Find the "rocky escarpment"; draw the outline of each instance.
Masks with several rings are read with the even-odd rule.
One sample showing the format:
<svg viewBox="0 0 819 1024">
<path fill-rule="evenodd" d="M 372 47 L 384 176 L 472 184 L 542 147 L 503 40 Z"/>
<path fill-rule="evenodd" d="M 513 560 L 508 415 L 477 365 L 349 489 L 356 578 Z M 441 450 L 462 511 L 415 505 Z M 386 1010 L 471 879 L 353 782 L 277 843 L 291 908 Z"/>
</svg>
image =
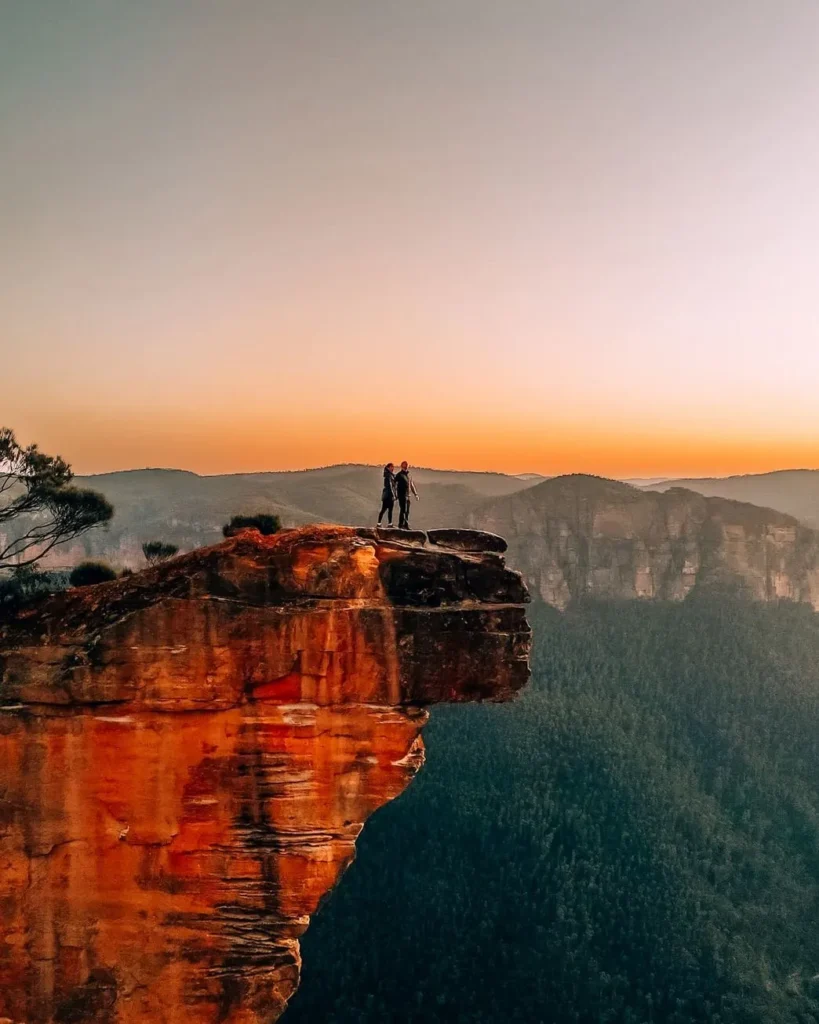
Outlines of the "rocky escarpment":
<svg viewBox="0 0 819 1024">
<path fill-rule="evenodd" d="M 405 788 L 424 757 L 419 735 L 429 702 L 511 698 L 527 679 L 530 636 L 522 605 L 527 594 L 519 576 L 505 568 L 498 539 L 460 532 L 434 536 L 324 527 L 288 531 L 270 539 L 249 533 L 140 575 L 53 598 L 0 630 L 0 1017 L 19 1024 L 55 1022 L 252 1024 L 277 1020 L 298 982 L 298 941 L 318 903 L 353 856 L 355 839 L 367 815 Z"/>
<path fill-rule="evenodd" d="M 674 488 L 661 493 L 640 490 L 611 480 L 577 475 L 556 478 L 527 490 L 484 505 L 469 517 L 471 527 L 502 533 L 509 541 L 509 561 L 522 570 L 532 591 L 559 608 L 580 596 L 682 598 L 696 586 L 737 586 L 759 600 L 786 598 L 819 606 L 819 534 L 789 516 L 769 509 Z"/>
</svg>

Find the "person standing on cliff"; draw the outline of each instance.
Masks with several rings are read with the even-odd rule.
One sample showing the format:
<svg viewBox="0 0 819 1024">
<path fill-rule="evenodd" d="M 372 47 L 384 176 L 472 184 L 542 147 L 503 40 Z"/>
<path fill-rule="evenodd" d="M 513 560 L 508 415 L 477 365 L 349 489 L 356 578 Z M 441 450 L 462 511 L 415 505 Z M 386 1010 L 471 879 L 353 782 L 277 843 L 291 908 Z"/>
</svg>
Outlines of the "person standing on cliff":
<svg viewBox="0 0 819 1024">
<path fill-rule="evenodd" d="M 391 529 L 393 525 L 393 513 L 396 494 L 396 480 L 394 472 L 394 464 L 391 462 L 384 467 L 383 476 L 382 503 L 377 522 L 377 526 L 380 527 L 382 519 L 386 511 L 388 518 L 388 525 Z"/>
<path fill-rule="evenodd" d="M 419 497 L 410 473 L 407 461 L 402 461 L 401 469 L 395 478 L 397 496 L 399 504 L 399 529 L 409 529 L 410 495 L 414 496 L 417 501 Z"/>
</svg>

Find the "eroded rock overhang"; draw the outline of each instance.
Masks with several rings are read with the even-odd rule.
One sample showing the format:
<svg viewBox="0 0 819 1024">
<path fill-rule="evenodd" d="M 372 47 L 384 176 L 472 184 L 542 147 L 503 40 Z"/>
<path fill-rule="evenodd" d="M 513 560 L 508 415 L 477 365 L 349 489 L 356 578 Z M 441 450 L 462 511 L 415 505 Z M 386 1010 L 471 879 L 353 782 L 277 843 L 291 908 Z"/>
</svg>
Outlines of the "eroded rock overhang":
<svg viewBox="0 0 819 1024">
<path fill-rule="evenodd" d="M 276 1021 L 298 981 L 298 939 L 315 908 L 353 856 L 355 839 L 368 815 L 403 789 L 422 763 L 423 706 L 437 701 L 508 700 L 527 680 L 530 637 L 523 606 L 527 594 L 519 576 L 503 564 L 503 541 L 490 535 L 453 531 L 424 534 L 314 526 L 265 538 L 250 532 L 132 577 L 55 597 L 3 627 L 0 637 L 0 1014 L 13 1022 L 234 1022 Z"/>
<path fill-rule="evenodd" d="M 315 526 L 266 538 L 251 532 L 126 579 L 60 595 L 0 630 L 0 699 L 4 704 L 91 705 L 107 703 L 166 709 L 227 708 L 254 699 L 318 703 L 426 704 L 444 700 L 507 699 L 527 681 L 530 635 L 523 606 L 527 598 L 522 578 L 504 565 L 498 537 L 467 531 L 432 531 L 429 541 L 425 534 Z"/>
</svg>

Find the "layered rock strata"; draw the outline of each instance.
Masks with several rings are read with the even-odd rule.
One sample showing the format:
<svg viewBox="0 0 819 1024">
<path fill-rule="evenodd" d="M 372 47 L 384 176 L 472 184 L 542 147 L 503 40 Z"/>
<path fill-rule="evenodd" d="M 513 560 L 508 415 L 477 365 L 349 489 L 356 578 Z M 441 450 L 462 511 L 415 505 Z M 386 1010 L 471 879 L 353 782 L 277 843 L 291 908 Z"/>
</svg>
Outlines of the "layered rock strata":
<svg viewBox="0 0 819 1024">
<path fill-rule="evenodd" d="M 420 732 L 432 701 L 509 700 L 527 679 L 530 635 L 522 607 L 527 595 L 518 575 L 505 568 L 498 539 L 465 532 L 436 539 L 320 526 L 264 537 L 251 532 L 133 577 L 53 598 L 0 629 L 0 1018 L 21 1023 L 179 1024 L 271 1022 L 279 1017 L 299 979 L 298 941 L 318 903 L 353 856 L 355 839 L 369 814 L 402 791 L 424 760 Z"/>
</svg>

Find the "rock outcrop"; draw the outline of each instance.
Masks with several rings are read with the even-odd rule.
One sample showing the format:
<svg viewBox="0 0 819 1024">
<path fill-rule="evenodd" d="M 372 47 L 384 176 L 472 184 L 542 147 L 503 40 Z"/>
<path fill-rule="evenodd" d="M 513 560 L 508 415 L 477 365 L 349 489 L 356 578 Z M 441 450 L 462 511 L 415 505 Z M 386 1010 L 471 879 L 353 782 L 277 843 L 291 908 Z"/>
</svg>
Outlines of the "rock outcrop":
<svg viewBox="0 0 819 1024">
<path fill-rule="evenodd" d="M 252 1024 L 277 1020 L 299 980 L 298 941 L 317 905 L 352 858 L 355 840 L 368 814 L 400 793 L 424 760 L 420 732 L 432 701 L 508 700 L 527 680 L 530 634 L 522 606 L 527 594 L 519 576 L 505 567 L 498 539 L 463 532 L 434 539 L 317 526 L 265 538 L 250 532 L 133 577 L 52 598 L 0 629 L 0 1018 L 19 1024 L 90 1022 L 101 1024 Z"/>
<path fill-rule="evenodd" d="M 660 494 L 602 478 L 576 475 L 556 478 L 529 489 L 486 504 L 469 517 L 469 526 L 502 534 L 509 542 L 509 562 L 522 570 L 531 590 L 548 602 L 562 608 L 571 600 L 588 594 L 601 597 L 682 599 L 695 587 L 734 586 L 760 600 L 787 598 L 819 607 L 819 535 L 790 516 L 773 510 L 675 487 Z"/>
</svg>

